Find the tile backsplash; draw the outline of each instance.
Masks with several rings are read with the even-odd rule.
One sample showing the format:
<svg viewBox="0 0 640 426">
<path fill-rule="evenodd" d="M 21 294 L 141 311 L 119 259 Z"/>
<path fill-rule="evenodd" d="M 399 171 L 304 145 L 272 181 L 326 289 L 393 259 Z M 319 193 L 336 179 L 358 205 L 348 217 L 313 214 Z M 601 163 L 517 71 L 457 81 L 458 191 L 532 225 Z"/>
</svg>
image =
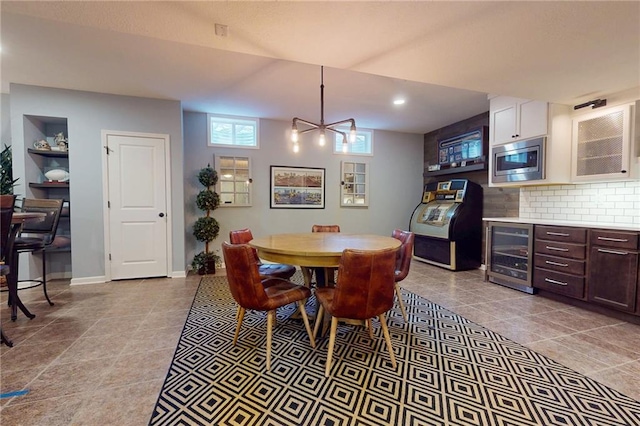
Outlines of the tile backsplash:
<svg viewBox="0 0 640 426">
<path fill-rule="evenodd" d="M 636 181 L 546 186 L 520 187 L 519 216 L 523 218 L 565 220 L 576 221 L 610 223 L 640 224 L 640 180 Z"/>
</svg>

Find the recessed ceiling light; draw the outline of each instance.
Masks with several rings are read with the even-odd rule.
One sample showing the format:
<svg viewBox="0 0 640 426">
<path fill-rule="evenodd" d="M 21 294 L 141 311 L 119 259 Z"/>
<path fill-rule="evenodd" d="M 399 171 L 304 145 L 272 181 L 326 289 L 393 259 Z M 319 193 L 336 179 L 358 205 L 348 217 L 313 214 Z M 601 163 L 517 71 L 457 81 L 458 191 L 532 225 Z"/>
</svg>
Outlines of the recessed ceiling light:
<svg viewBox="0 0 640 426">
<path fill-rule="evenodd" d="M 397 99 L 393 101 L 393 104 L 396 105 L 402 105 L 406 102 L 405 101 L 404 99 Z"/>
</svg>

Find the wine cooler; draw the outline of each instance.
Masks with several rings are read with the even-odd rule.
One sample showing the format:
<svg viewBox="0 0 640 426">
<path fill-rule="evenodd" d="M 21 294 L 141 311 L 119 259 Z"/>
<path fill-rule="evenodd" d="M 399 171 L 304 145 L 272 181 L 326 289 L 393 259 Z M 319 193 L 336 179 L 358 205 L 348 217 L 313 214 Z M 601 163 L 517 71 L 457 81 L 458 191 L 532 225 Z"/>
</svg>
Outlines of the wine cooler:
<svg viewBox="0 0 640 426">
<path fill-rule="evenodd" d="M 489 222 L 487 230 L 487 276 L 489 281 L 532 294 L 534 290 L 532 283 L 533 225 L 527 224 L 516 224 L 497 222 Z"/>
</svg>

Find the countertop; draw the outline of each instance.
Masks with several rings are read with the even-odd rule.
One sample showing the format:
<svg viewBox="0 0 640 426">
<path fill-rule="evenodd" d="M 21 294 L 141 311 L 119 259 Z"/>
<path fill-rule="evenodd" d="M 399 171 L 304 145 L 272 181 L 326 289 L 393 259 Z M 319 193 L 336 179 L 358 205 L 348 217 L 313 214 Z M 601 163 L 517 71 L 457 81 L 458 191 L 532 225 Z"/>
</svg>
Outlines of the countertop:
<svg viewBox="0 0 640 426">
<path fill-rule="evenodd" d="M 640 231 L 640 224 L 613 223 L 578 221 L 574 221 L 550 219 L 540 219 L 513 217 L 484 217 L 483 221 L 530 224 L 537 225 L 544 225 L 565 226 L 591 228 L 606 229 L 630 231 Z"/>
</svg>

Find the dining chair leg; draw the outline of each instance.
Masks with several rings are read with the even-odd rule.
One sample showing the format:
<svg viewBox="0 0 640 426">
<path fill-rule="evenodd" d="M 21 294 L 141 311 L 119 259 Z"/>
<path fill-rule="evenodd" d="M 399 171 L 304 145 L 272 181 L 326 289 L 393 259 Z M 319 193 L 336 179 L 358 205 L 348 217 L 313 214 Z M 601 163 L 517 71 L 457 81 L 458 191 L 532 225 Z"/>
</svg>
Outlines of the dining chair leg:
<svg viewBox="0 0 640 426">
<path fill-rule="evenodd" d="M 271 364 L 271 355 L 272 333 L 273 325 L 275 321 L 275 310 L 267 311 L 267 341 L 266 356 L 266 360 L 267 370 L 270 370 Z"/>
<path fill-rule="evenodd" d="M 245 313 L 245 308 L 244 308 L 240 306 L 236 316 L 237 318 L 237 324 L 234 338 L 233 343 L 233 345 L 236 345 L 240 330 Z"/>
<path fill-rule="evenodd" d="M 336 334 L 337 334 L 338 318 L 334 316 L 332 318 L 331 325 L 330 338 L 327 356 L 325 371 L 325 377 L 329 377 L 329 373 L 331 365 L 332 358 L 332 354 L 334 349 Z"/>
<path fill-rule="evenodd" d="M 41 254 L 42 256 L 42 268 L 43 274 L 42 279 L 43 291 L 46 299 L 50 306 L 54 306 L 54 304 L 50 299 L 47 292 L 47 286 L 46 288 L 47 283 L 46 272 L 46 250 L 42 250 Z"/>
<path fill-rule="evenodd" d="M 389 333 L 386 322 L 385 314 L 383 313 L 378 316 L 387 346 L 393 368 L 395 369 L 397 365 L 396 362 L 392 345 Z"/>
<path fill-rule="evenodd" d="M 13 342 L 5 335 L 4 331 L 0 328 L 0 339 L 1 343 L 5 344 L 9 347 L 13 347 Z"/>
<path fill-rule="evenodd" d="M 400 286 L 396 283 L 395 286 L 395 290 L 398 302 L 404 321 L 406 322 L 408 321 L 407 316 L 407 315 L 404 304 L 402 298 Z"/>
<path fill-rule="evenodd" d="M 313 334 L 313 339 L 315 342 L 317 335 L 317 333 L 319 329 L 322 322 L 323 312 L 324 314 L 324 309 L 322 305 L 319 305 L 317 313 L 315 319 Z"/>
<path fill-rule="evenodd" d="M 311 288 L 312 276 L 312 269 L 308 267 L 302 266 L 301 269 L 304 281 L 304 285 L 309 288 Z"/>
<path fill-rule="evenodd" d="M 298 301 L 298 306 L 303 318 L 304 323 L 309 337 L 312 348 L 315 348 L 315 342 L 310 325 L 308 317 L 306 310 L 302 301 Z"/>
<path fill-rule="evenodd" d="M 371 340 L 374 340 L 374 337 L 372 327 L 372 323 L 371 319 L 367 319 L 366 322 L 366 328 L 368 329 L 369 335 Z"/>
</svg>

